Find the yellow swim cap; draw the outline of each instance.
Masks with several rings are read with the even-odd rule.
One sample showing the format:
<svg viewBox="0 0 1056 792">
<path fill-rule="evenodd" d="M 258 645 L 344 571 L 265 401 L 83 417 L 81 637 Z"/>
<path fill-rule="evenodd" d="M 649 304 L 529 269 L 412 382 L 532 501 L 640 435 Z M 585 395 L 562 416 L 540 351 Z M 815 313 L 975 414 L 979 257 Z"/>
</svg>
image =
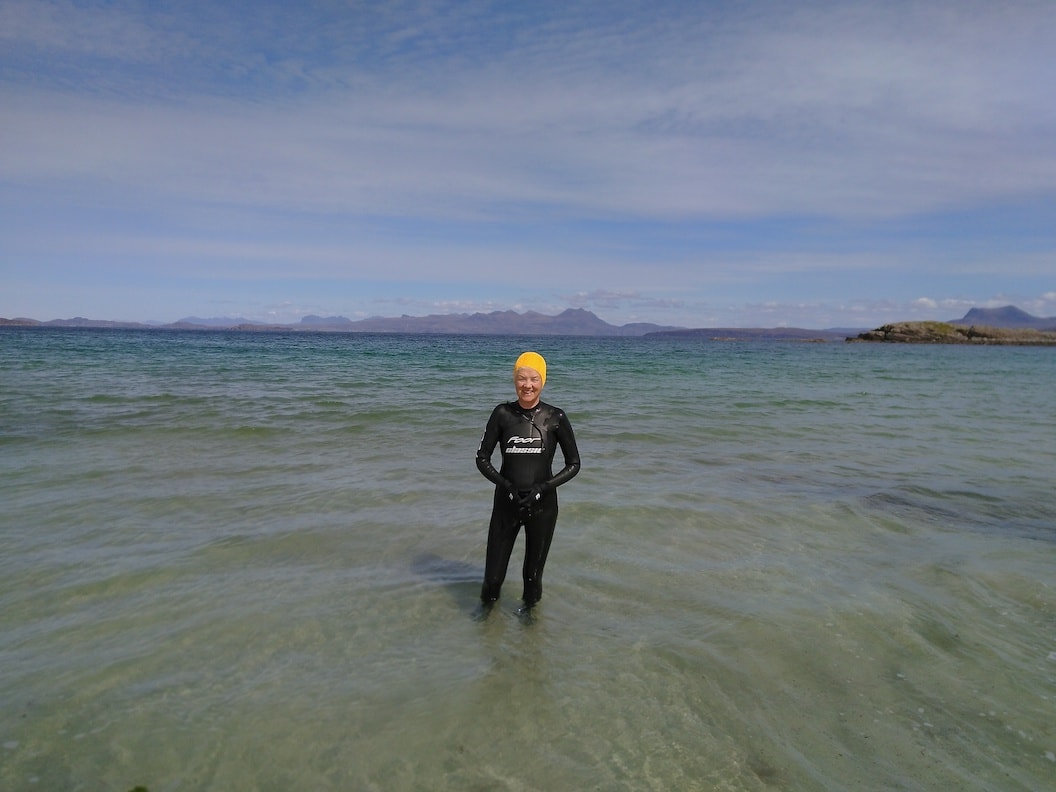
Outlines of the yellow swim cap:
<svg viewBox="0 0 1056 792">
<path fill-rule="evenodd" d="M 545 384 L 546 378 L 546 363 L 543 357 L 537 353 L 528 351 L 522 354 L 518 357 L 514 367 L 514 375 L 521 368 L 530 368 L 535 370 L 540 374 L 541 384 Z"/>
</svg>

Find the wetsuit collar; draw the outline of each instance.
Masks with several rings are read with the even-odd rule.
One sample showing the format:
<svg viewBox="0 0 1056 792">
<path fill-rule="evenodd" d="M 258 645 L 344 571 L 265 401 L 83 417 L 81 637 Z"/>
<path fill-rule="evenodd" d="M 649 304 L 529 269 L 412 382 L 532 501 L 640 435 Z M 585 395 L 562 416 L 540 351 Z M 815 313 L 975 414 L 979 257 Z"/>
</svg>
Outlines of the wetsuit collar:
<svg viewBox="0 0 1056 792">
<path fill-rule="evenodd" d="M 534 418 L 541 408 L 542 402 L 537 402 L 533 407 L 527 408 L 524 407 L 516 400 L 509 403 L 511 408 L 517 413 L 529 419 Z"/>
</svg>

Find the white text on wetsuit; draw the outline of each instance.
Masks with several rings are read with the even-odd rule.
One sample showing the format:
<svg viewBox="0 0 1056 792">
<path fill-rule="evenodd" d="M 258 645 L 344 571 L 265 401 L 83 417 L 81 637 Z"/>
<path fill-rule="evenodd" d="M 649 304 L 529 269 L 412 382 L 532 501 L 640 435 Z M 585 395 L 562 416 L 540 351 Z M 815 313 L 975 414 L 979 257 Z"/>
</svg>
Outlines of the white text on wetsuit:
<svg viewBox="0 0 1056 792">
<path fill-rule="evenodd" d="M 527 437 L 515 437 L 508 438 L 507 444 L 506 453 L 515 454 L 543 454 L 544 448 L 540 445 L 534 445 L 539 442 L 539 438 Z"/>
</svg>

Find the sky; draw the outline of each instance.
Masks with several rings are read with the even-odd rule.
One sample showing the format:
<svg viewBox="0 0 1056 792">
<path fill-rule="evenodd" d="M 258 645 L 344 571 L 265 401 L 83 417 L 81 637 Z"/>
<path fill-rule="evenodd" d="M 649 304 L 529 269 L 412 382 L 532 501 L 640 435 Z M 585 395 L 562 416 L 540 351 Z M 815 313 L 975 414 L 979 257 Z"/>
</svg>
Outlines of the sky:
<svg viewBox="0 0 1056 792">
<path fill-rule="evenodd" d="M 959 318 L 971 307 L 1017 306 L 1037 316 L 1056 316 L 1056 1 L 933 0 L 929 2 L 652 1 L 297 0 L 172 0 L 0 0 L 0 316 L 170 322 L 192 315 L 294 323 L 306 315 L 364 317 L 583 308 L 614 324 L 644 322 L 691 327 L 874 327 L 890 321 Z"/>
</svg>

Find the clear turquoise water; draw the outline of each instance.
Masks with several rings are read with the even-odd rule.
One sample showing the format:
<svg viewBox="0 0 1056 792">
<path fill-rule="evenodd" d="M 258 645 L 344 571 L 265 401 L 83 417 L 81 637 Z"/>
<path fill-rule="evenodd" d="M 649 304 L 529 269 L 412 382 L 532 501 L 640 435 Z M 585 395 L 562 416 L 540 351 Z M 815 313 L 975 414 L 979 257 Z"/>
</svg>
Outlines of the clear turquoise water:
<svg viewBox="0 0 1056 792">
<path fill-rule="evenodd" d="M 0 337 L 0 788 L 55 790 L 496 790 L 1048 789 L 1056 777 L 1056 361 L 1054 350 L 599 339 L 553 339 L 3 329 Z M 512 396 L 508 370 L 517 353 L 531 346 L 550 361 L 545 398 L 570 413 L 583 455 L 584 471 L 561 491 L 562 512 L 536 619 L 528 624 L 517 616 L 519 545 L 505 598 L 487 620 L 474 620 L 491 491 L 472 461 L 490 407 Z"/>
</svg>

